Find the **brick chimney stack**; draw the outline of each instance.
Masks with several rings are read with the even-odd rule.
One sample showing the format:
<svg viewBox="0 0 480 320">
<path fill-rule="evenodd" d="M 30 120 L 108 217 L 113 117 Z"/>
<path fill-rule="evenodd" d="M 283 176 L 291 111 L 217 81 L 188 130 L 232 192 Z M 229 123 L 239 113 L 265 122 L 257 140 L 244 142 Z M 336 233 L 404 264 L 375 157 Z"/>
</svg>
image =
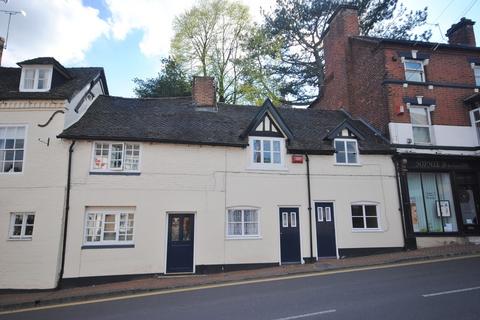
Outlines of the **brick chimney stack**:
<svg viewBox="0 0 480 320">
<path fill-rule="evenodd" d="M 216 96 L 215 81 L 213 77 L 195 76 L 193 78 L 192 94 L 193 98 L 194 105 L 205 110 L 212 109 L 216 109 Z"/>
<path fill-rule="evenodd" d="M 451 44 L 471 46 L 475 47 L 476 45 L 475 36 L 473 26 L 476 23 L 470 19 L 463 18 L 457 23 L 452 25 L 450 29 L 448 29 L 446 35 L 449 38 L 448 43 Z"/>
<path fill-rule="evenodd" d="M 3 37 L 0 37 L 0 67 L 1 65 L 3 52 L 4 48 L 5 40 Z"/>
<path fill-rule="evenodd" d="M 348 110 L 349 102 L 348 82 L 347 69 L 350 63 L 350 51 L 349 38 L 353 36 L 358 36 L 360 32 L 359 30 L 358 9 L 356 6 L 348 5 L 340 5 L 336 10 L 328 21 L 329 25 L 324 36 L 324 41 L 323 45 L 325 54 L 325 84 L 329 84 L 328 88 L 324 87 L 322 94 L 324 98 L 321 108 L 337 109 L 342 107 Z"/>
</svg>

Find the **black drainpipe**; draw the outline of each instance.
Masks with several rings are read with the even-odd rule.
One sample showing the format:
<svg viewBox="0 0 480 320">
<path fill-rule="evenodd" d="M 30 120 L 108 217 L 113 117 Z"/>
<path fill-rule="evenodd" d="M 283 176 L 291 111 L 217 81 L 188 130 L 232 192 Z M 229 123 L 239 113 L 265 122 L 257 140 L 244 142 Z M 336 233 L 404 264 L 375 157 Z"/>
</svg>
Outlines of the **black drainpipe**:
<svg viewBox="0 0 480 320">
<path fill-rule="evenodd" d="M 310 256 L 307 260 L 306 258 L 304 262 L 311 263 L 315 262 L 315 258 L 313 256 L 313 243 L 312 236 L 313 232 L 312 227 L 312 217 L 311 196 L 310 175 L 309 155 L 306 152 L 305 157 L 306 161 L 307 177 L 308 200 L 309 223 L 309 230 L 310 250 Z"/>
<path fill-rule="evenodd" d="M 393 157 L 393 160 L 395 169 L 397 184 L 396 182 L 397 188 L 398 200 L 399 200 L 401 215 L 402 228 L 403 232 L 404 244 L 404 249 L 407 249 L 407 242 L 408 244 L 407 236 L 407 232 L 404 219 L 405 219 L 405 210 L 403 202 L 403 197 L 400 178 L 399 171 L 399 167 L 401 164 L 401 159 L 397 158 L 398 157 Z"/>
<path fill-rule="evenodd" d="M 61 257 L 61 268 L 59 274 L 59 278 L 57 284 L 57 289 L 59 289 L 61 285 L 61 282 L 63 278 L 65 262 L 66 245 L 67 239 L 68 220 L 69 208 L 70 199 L 71 179 L 71 168 L 73 149 L 76 141 L 72 141 L 69 148 L 68 168 L 67 177 L 67 185 L 66 196 L 65 213 L 64 222 L 63 239 Z"/>
</svg>

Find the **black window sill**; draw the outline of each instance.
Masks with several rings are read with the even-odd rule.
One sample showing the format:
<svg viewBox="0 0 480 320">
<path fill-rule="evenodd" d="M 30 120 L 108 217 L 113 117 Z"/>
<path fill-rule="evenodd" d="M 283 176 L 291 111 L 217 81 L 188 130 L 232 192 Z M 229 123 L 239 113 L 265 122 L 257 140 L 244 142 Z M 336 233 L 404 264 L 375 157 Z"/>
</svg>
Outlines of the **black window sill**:
<svg viewBox="0 0 480 320">
<path fill-rule="evenodd" d="M 108 249 L 127 248 L 133 248 L 136 246 L 133 244 L 130 244 L 126 245 L 84 245 L 80 248 L 83 250 L 84 249 Z"/>
<path fill-rule="evenodd" d="M 139 172 L 98 172 L 90 171 L 89 174 L 92 175 L 107 175 L 124 176 L 139 176 L 142 174 Z"/>
</svg>

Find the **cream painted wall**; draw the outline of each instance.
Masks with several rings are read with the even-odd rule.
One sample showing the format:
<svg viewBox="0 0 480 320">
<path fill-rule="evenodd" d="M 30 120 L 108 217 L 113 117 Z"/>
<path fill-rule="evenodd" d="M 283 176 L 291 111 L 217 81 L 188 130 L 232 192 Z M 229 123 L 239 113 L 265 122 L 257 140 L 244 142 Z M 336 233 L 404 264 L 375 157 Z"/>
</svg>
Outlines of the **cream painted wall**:
<svg viewBox="0 0 480 320">
<path fill-rule="evenodd" d="M 7 124 L 27 124 L 23 174 L 0 174 L 0 288 L 51 288 L 55 286 L 59 270 L 62 223 L 67 172 L 68 142 L 56 138 L 63 128 L 64 122 L 64 114 L 57 114 L 46 128 L 40 128 L 37 124 L 44 124 L 56 110 L 63 110 L 63 102 L 59 103 L 32 101 L 0 102 L 0 125 Z M 35 220 L 32 240 L 9 240 L 9 234 L 10 216 L 11 212 L 35 212 Z M 50 138 L 49 146 L 39 141 L 38 138 L 45 142 Z"/>
<path fill-rule="evenodd" d="M 270 171 L 248 170 L 250 149 L 144 143 L 141 147 L 141 176 L 89 175 L 92 155 L 92 142 L 79 141 L 74 148 L 71 205 L 69 220 L 65 277 L 101 276 L 105 275 L 165 272 L 167 212 L 195 212 L 195 265 L 254 263 L 276 263 L 280 261 L 278 206 L 294 206 L 300 208 L 301 248 L 303 257 L 309 257 L 308 209 L 306 170 L 305 164 L 292 164 L 289 154 L 286 159 L 287 169 L 282 171 Z M 335 202 L 338 248 L 385 247 L 402 247 L 403 241 L 394 168 L 390 156 L 375 155 L 363 155 L 360 166 L 335 166 L 333 156 L 311 156 L 312 200 L 331 200 Z M 135 248 L 82 249 L 86 206 L 135 207 Z M 259 207 L 260 239 L 238 240 L 226 239 L 226 207 L 248 206 Z M 352 232 L 350 205 L 352 201 L 374 201 L 379 203 L 381 232 Z M 314 255 L 316 255 L 316 241 L 314 236 Z"/>
</svg>

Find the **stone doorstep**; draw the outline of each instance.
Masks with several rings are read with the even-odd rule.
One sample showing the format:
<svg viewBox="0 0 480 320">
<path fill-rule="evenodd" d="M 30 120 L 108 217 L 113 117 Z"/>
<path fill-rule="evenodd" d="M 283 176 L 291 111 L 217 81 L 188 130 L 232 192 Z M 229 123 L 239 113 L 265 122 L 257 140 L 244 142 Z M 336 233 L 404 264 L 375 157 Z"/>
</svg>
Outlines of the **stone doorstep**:
<svg viewBox="0 0 480 320">
<path fill-rule="evenodd" d="M 423 254 L 419 254 L 419 250 L 405 252 L 399 257 L 395 257 L 398 253 L 393 256 L 387 254 L 337 260 L 333 263 L 318 262 L 310 265 L 295 265 L 244 271 L 237 271 L 203 276 L 195 275 L 187 277 L 178 277 L 164 276 L 153 279 L 134 280 L 96 286 L 83 287 L 84 291 L 69 295 L 67 291 L 76 289 L 65 289 L 66 296 L 56 296 L 63 291 L 46 291 L 44 297 L 38 298 L 40 293 L 25 293 L 27 297 L 31 294 L 33 298 L 29 301 L 4 303 L 0 302 L 0 311 L 4 311 L 84 301 L 94 300 L 104 298 L 120 297 L 135 294 L 166 291 L 173 289 L 183 289 L 206 285 L 225 284 L 250 280 L 286 277 L 291 275 L 314 274 L 337 270 L 345 270 L 358 268 L 419 261 L 426 261 L 435 259 L 475 255 L 480 253 L 480 247 L 470 245 L 463 248 L 464 250 L 453 251 L 448 248 L 439 248 L 439 253 L 430 252 L 432 248 L 424 249 Z M 158 280 L 162 281 L 158 285 L 148 286 Z M 170 279 L 174 281 L 170 284 L 163 282 Z M 3 296 L 10 295 L 0 293 L 0 301 Z M 111 288 L 101 288 L 106 285 Z M 134 286 L 129 288 L 129 283 Z M 11 295 L 20 295 L 16 293 Z M 408 253 L 416 253 L 411 255 Z"/>
</svg>

